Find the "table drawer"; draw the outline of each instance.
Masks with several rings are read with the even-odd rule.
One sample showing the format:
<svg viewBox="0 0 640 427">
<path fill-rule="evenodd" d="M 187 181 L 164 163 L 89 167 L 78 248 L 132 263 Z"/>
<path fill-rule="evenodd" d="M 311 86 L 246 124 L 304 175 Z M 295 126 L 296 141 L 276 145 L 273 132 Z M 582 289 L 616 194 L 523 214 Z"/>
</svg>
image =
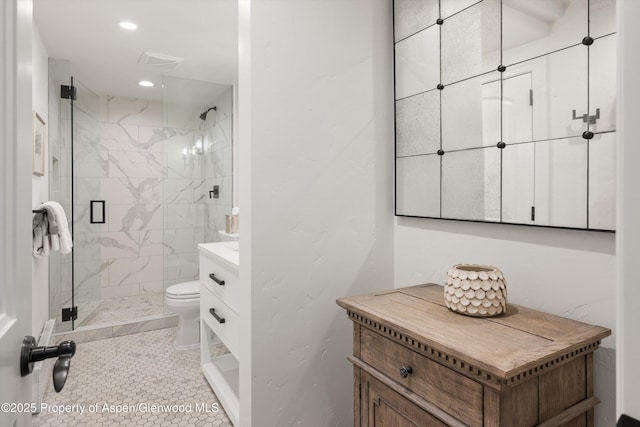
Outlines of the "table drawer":
<svg viewBox="0 0 640 427">
<path fill-rule="evenodd" d="M 220 261 L 217 261 L 211 257 L 201 253 L 199 261 L 199 277 L 201 282 L 209 285 L 210 289 L 231 308 L 238 314 L 240 291 L 240 283 L 238 273 L 227 265 Z M 210 275 L 214 274 L 213 279 Z"/>
<path fill-rule="evenodd" d="M 482 385 L 462 375 L 367 328 L 362 327 L 360 335 L 360 344 L 361 352 L 360 359 L 374 368 L 456 418 L 469 426 L 483 426 L 483 392 Z M 401 376 L 401 367 L 411 368 L 411 373 L 405 373 L 406 377 Z"/>
<path fill-rule="evenodd" d="M 201 318 L 222 341 L 229 350 L 234 354 L 238 354 L 238 338 L 240 329 L 238 313 L 236 313 L 217 296 L 212 293 L 205 285 L 201 285 L 200 314 Z"/>
</svg>

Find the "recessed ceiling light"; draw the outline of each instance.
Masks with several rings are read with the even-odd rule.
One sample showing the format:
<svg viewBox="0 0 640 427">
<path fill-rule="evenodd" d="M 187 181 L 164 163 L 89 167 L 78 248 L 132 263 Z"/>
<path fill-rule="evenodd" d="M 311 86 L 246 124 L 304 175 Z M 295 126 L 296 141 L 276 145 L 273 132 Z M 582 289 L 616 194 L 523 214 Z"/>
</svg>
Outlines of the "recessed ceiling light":
<svg viewBox="0 0 640 427">
<path fill-rule="evenodd" d="M 137 29 L 137 25 L 135 23 L 126 21 L 123 21 L 119 23 L 119 24 L 121 28 L 129 30 L 133 30 Z"/>
<path fill-rule="evenodd" d="M 154 85 L 154 83 L 150 81 L 144 80 L 138 82 L 139 85 L 145 87 L 153 87 Z"/>
</svg>

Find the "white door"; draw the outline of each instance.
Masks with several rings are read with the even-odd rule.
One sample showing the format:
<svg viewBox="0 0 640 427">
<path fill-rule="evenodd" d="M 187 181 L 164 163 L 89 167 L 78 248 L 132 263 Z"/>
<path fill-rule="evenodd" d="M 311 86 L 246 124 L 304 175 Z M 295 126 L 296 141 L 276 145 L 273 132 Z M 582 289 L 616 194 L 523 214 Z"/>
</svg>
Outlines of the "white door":
<svg viewBox="0 0 640 427">
<path fill-rule="evenodd" d="M 32 121 L 31 58 L 32 0 L 3 0 L 0 6 L 0 113 L 0 426 L 31 426 L 31 416 L 22 405 L 31 401 L 31 376 L 21 377 L 19 362 L 20 349 L 24 335 L 31 335 L 31 187 L 33 126 Z"/>
</svg>

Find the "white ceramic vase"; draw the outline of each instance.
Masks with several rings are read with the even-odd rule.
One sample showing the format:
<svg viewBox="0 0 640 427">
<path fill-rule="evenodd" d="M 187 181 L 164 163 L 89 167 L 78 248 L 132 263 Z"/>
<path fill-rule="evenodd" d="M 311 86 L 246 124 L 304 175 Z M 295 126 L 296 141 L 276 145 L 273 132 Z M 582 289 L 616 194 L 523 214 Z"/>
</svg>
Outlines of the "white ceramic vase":
<svg viewBox="0 0 640 427">
<path fill-rule="evenodd" d="M 446 306 L 452 311 L 470 316 L 483 317 L 490 317 L 499 315 L 506 312 L 507 298 L 506 280 L 501 270 L 492 266 L 472 264 L 457 264 L 447 272 L 444 290 L 444 298 Z"/>
</svg>

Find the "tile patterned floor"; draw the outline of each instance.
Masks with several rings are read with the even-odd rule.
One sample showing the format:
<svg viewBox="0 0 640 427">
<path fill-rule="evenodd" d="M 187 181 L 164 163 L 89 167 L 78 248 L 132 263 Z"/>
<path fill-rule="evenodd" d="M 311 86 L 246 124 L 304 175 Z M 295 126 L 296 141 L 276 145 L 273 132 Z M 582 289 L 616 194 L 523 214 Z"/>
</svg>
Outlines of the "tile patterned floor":
<svg viewBox="0 0 640 427">
<path fill-rule="evenodd" d="M 38 427 L 93 426 L 99 427 L 114 426 L 174 426 L 233 427 L 200 371 L 200 350 L 177 352 L 172 350 L 172 342 L 175 337 L 176 328 L 167 328 L 142 333 L 78 344 L 76 354 L 72 360 L 69 377 L 63 391 L 55 394 L 52 384 L 48 384 L 44 400 L 50 407 L 39 414 L 33 416 L 33 426 Z M 57 405 L 78 405 L 75 411 L 67 410 L 56 412 Z M 216 354 L 227 352 L 223 345 L 215 347 Z M 152 408 L 151 405 L 168 405 L 164 409 L 160 407 Z M 115 413 L 126 408 L 134 411 Z M 183 405 L 171 409 L 170 405 Z M 84 408 L 84 413 L 80 413 L 79 408 Z"/>
</svg>

